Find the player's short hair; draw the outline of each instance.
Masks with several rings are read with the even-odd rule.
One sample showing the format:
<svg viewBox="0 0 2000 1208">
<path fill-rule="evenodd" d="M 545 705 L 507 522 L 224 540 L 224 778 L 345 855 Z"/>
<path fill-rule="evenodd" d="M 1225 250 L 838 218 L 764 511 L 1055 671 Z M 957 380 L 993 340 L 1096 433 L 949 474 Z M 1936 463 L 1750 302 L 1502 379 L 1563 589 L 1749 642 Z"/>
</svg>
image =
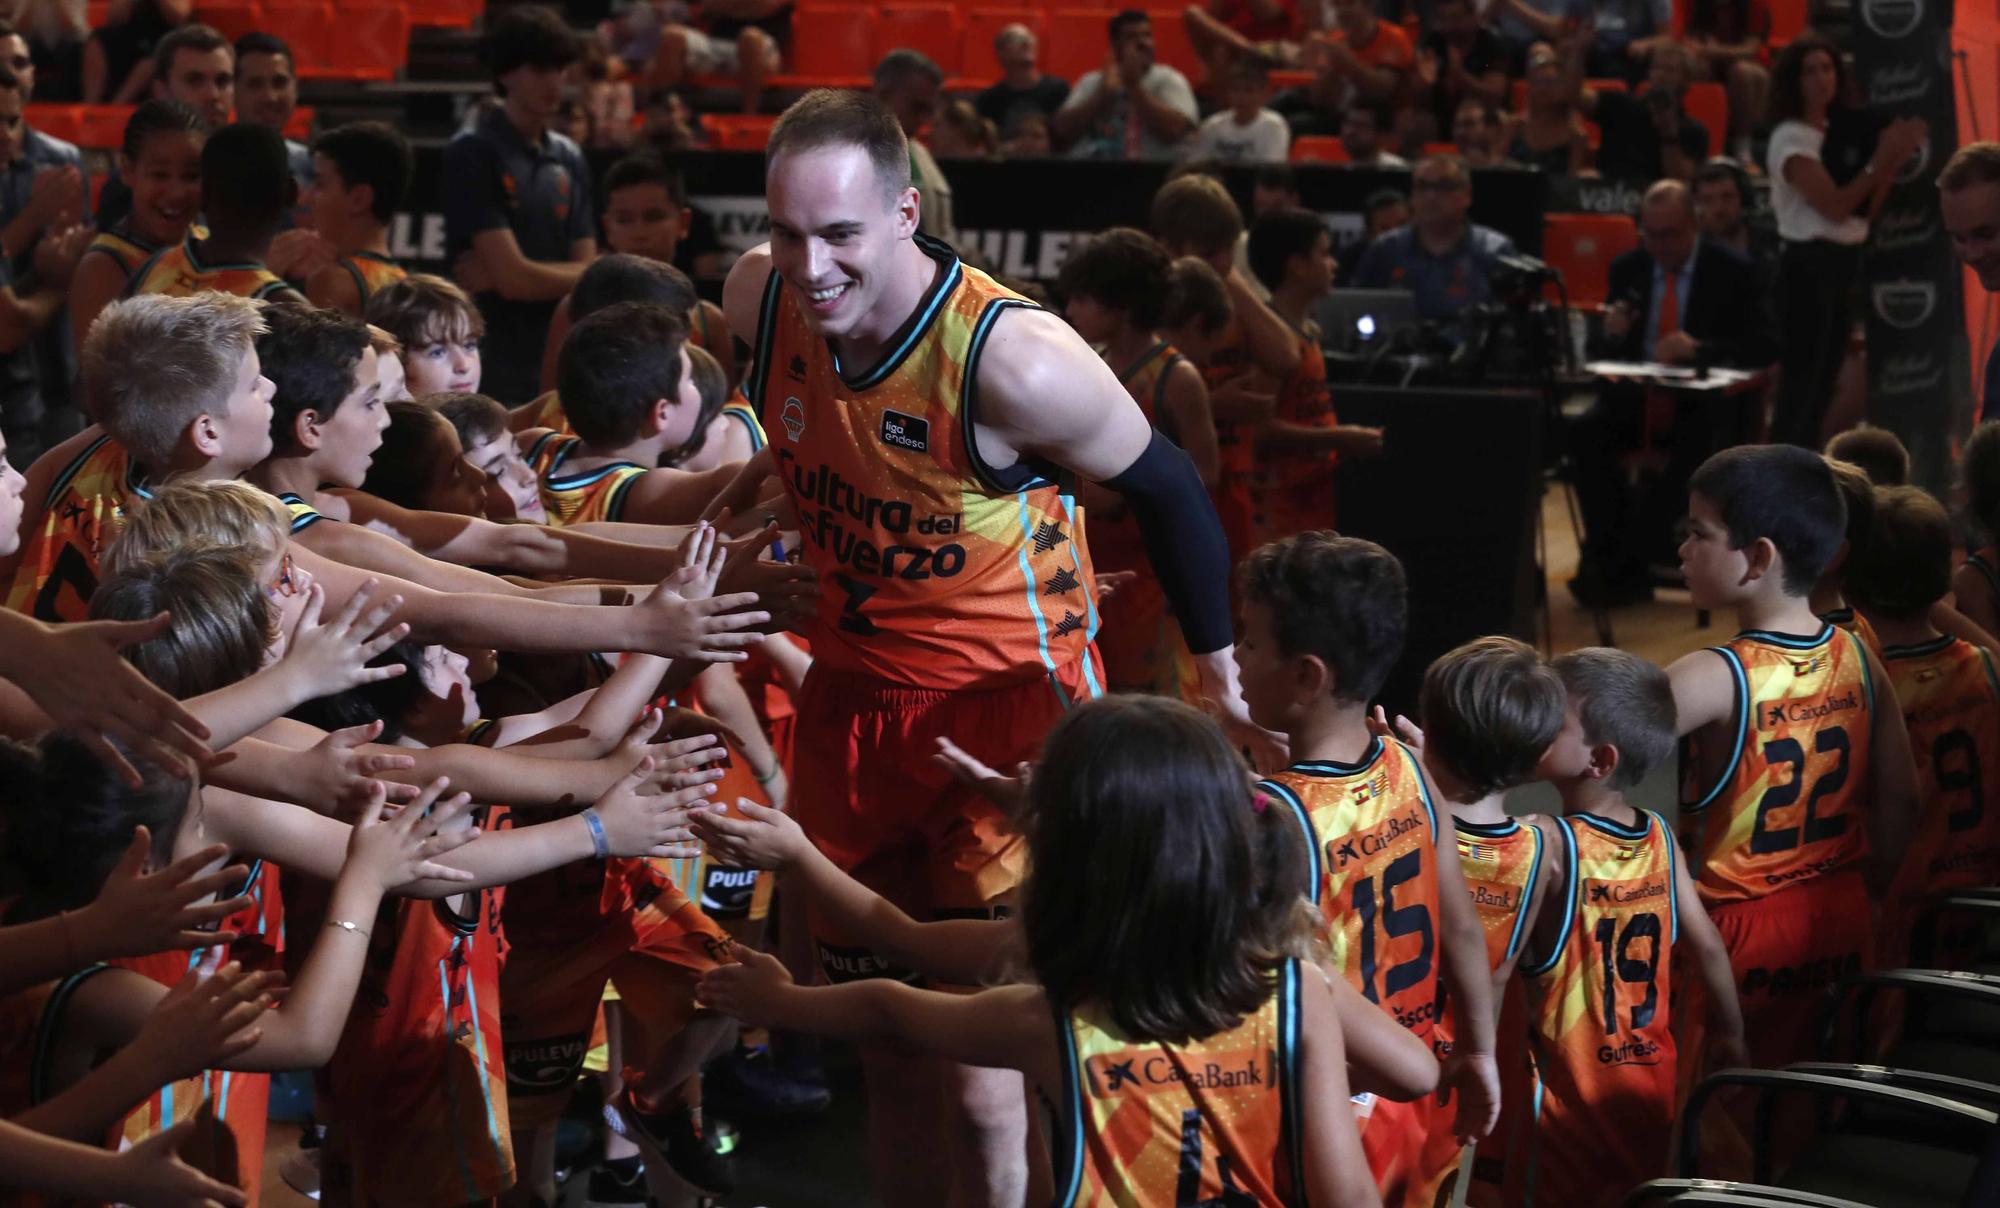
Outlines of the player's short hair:
<svg viewBox="0 0 2000 1208">
<path fill-rule="evenodd" d="M 1828 464 L 1843 501 L 1845 512 L 1843 535 L 1847 548 L 1843 558 L 1843 574 L 1845 564 L 1852 561 L 1871 539 L 1876 489 L 1862 467 L 1828 457 Z"/>
<path fill-rule="evenodd" d="M 676 398 L 680 389 L 681 353 L 689 330 L 685 313 L 647 303 L 617 303 L 578 322 L 566 336 L 558 356 L 558 391 L 571 426 L 584 441 L 604 448 L 627 445 L 640 437 L 646 414 L 658 400 Z"/>
<path fill-rule="evenodd" d="M 434 410 L 456 430 L 462 450 L 489 441 L 507 432 L 509 415 L 506 408 L 496 400 L 483 394 L 465 393 L 461 394 L 433 394 L 416 401 Z"/>
<path fill-rule="evenodd" d="M 296 72 L 296 59 L 288 43 L 277 35 L 264 31 L 254 31 L 243 34 L 236 41 L 232 51 L 239 66 L 246 57 L 257 54 L 266 54 L 282 56 L 292 70 Z"/>
<path fill-rule="evenodd" d="M 365 304 L 365 319 L 394 336 L 409 351 L 461 339 L 476 340 L 484 335 L 483 317 L 469 296 L 458 285 L 440 276 L 413 273 L 372 293 Z"/>
<path fill-rule="evenodd" d="M 1607 785 L 1614 790 L 1633 787 L 1674 753 L 1677 740 L 1677 714 L 1671 684 L 1664 670 L 1643 658 L 1609 647 L 1588 647 L 1560 655 L 1550 662 L 1567 692 L 1569 706 L 1576 711 L 1587 744 L 1612 746 L 1619 752 L 1619 762 Z"/>
<path fill-rule="evenodd" d="M 155 77 L 163 86 L 169 78 L 175 57 L 183 49 L 198 53 L 207 53 L 217 50 L 229 50 L 234 58 L 234 51 L 226 36 L 211 26 L 199 23 L 190 23 L 171 30 L 156 43 L 153 53 Z"/>
<path fill-rule="evenodd" d="M 611 165 L 604 178 L 604 196 L 608 199 L 613 193 L 626 188 L 647 185 L 657 185 L 664 189 L 671 200 L 679 207 L 687 208 L 687 196 L 684 176 L 655 152 L 645 151 L 625 156 Z"/>
<path fill-rule="evenodd" d="M 1233 305 L 1225 282 L 1212 266 L 1198 257 L 1188 256 L 1173 261 L 1170 268 L 1169 289 L 1162 309 L 1161 324 L 1168 329 L 1181 329 L 1193 322 L 1204 335 L 1218 336 L 1233 319 Z"/>
<path fill-rule="evenodd" d="M 582 47 L 577 35 L 553 9 L 540 5 L 520 5 L 507 8 L 489 22 L 483 49 L 491 80 L 500 95 L 505 96 L 505 86 L 499 81 L 521 67 L 565 68 L 582 58 Z"/>
<path fill-rule="evenodd" d="M 1979 141 L 1965 144 L 1953 154 L 1939 174 L 1937 183 L 1940 191 L 1955 192 L 1972 185 L 2000 183 L 2000 142 Z"/>
<path fill-rule="evenodd" d="M 1426 760 L 1450 770 L 1475 800 L 1533 780 L 1539 761 L 1562 728 L 1566 696 L 1562 681 L 1531 647 L 1511 637 L 1490 636 L 1467 642 L 1433 661 L 1423 679 L 1420 701 Z"/>
<path fill-rule="evenodd" d="M 945 74 L 935 61 L 921 51 L 905 47 L 890 50 L 878 61 L 871 75 L 873 87 L 879 92 L 892 92 L 921 81 L 942 86 Z"/>
<path fill-rule="evenodd" d="M 120 149 L 127 161 L 135 162 L 141 157 L 146 143 L 153 135 L 165 133 L 204 136 L 208 127 L 199 113 L 191 106 L 176 100 L 149 100 L 139 105 L 128 119 L 123 132 Z"/>
<path fill-rule="evenodd" d="M 102 581 L 91 597 L 89 617 L 95 620 L 144 620 L 166 612 L 172 614 L 168 628 L 161 635 L 126 647 L 121 653 L 144 677 L 170 695 L 184 699 L 220 689 L 254 674 L 263 664 L 276 630 L 276 619 L 261 578 L 265 554 L 250 546 L 201 544 L 157 552 L 145 557 L 125 561 Z"/>
<path fill-rule="evenodd" d="M 403 351 L 403 346 L 400 340 L 391 333 L 380 327 L 368 323 L 369 346 L 381 357 L 400 357 Z"/>
<path fill-rule="evenodd" d="M 1292 257 L 1311 254 L 1319 239 L 1329 233 L 1324 221 L 1316 214 L 1302 208 L 1288 207 L 1258 218 L 1251 226 L 1248 240 L 1247 255 L 1252 272 L 1267 289 L 1276 289 L 1283 284 Z"/>
<path fill-rule="evenodd" d="M 202 210 L 212 229 L 241 233 L 275 229 L 297 202 L 297 185 L 291 173 L 289 151 L 282 133 L 267 126 L 249 122 L 234 122 L 217 130 L 206 139 L 202 152 Z"/>
<path fill-rule="evenodd" d="M 1874 502 L 1872 531 L 1856 556 L 1849 557 L 1842 582 L 1843 593 L 1861 608 L 1894 620 L 1923 618 L 1937 602 L 1949 595 L 1952 570 L 1952 536 L 1949 518 L 1943 506 L 1920 488 L 1905 485 L 1879 488 Z"/>
<path fill-rule="evenodd" d="M 161 487 L 149 498 L 128 511 L 124 526 L 106 551 L 102 564 L 106 573 L 114 573 L 130 563 L 186 547 L 216 545 L 253 551 L 260 559 L 282 554 L 289 542 L 289 515 L 275 497 L 241 480 L 197 480 L 178 477 Z"/>
<path fill-rule="evenodd" d="M 323 422 L 333 417 L 354 387 L 355 372 L 371 344 L 368 325 L 338 310 L 275 303 L 265 309 L 266 329 L 256 343 L 263 373 L 275 386 L 271 431 L 274 453 L 289 453 L 297 448 L 296 421 L 303 412 L 312 411 Z"/>
<path fill-rule="evenodd" d="M 1172 261 L 1153 238 L 1131 227 L 1115 227 L 1093 236 L 1074 249 L 1060 271 L 1056 288 L 1063 297 L 1086 297 L 1111 310 L 1122 313 L 1135 328 L 1147 332 L 1159 327 L 1171 288 Z"/>
<path fill-rule="evenodd" d="M 787 108 L 774 125 L 766 149 L 767 172 L 785 152 L 809 152 L 829 147 L 858 147 L 867 153 L 888 198 L 893 200 L 911 185 L 908 141 L 895 114 L 873 93 L 838 89 L 815 89 Z"/>
<path fill-rule="evenodd" d="M 1332 673 L 1334 699 L 1364 703 L 1377 693 L 1402 654 L 1407 632 L 1407 588 L 1402 566 L 1394 556 L 1376 543 L 1321 530 L 1302 533 L 1259 547 L 1246 558 L 1239 572 L 1243 600 L 1269 608 L 1276 642 L 1286 657 L 1316 656 Z"/>
<path fill-rule="evenodd" d="M 368 185 L 372 191 L 371 212 L 377 221 L 385 225 L 392 222 L 408 189 L 413 167 L 412 151 L 406 138 L 387 123 L 376 121 L 351 122 L 320 134 L 312 143 L 312 151 L 333 161 L 346 188 Z"/>
<path fill-rule="evenodd" d="M 1033 871 L 1021 891 L 1022 931 L 1032 972 L 1059 1013 L 1095 1003 L 1134 1041 L 1182 1043 L 1232 1029 L 1269 999 L 1282 961 L 1310 953 L 1311 915 L 1301 909 L 1302 834 L 1285 809 L 1257 803 L 1238 756 L 1213 720 L 1176 700 L 1131 694 L 1082 703 L 1056 723 L 1044 746 L 1015 829 L 1024 836 Z"/>
<path fill-rule="evenodd" d="M 151 294 L 112 302 L 94 320 L 80 354 L 80 386 L 107 431 L 142 465 L 167 466 L 182 435 L 201 414 L 225 416 L 244 361 L 265 325 L 258 302 L 232 295 L 207 291 L 187 298 Z"/>
<path fill-rule="evenodd" d="M 593 260 L 578 278 L 569 299 L 569 316 L 573 323 L 618 302 L 643 302 L 663 306 L 685 315 L 699 303 L 699 294 L 687 275 L 673 266 L 629 253 L 610 253 Z"/>
<path fill-rule="evenodd" d="M 1824 452 L 1830 460 L 1849 463 L 1861 469 L 1874 486 L 1899 486 L 1908 483 L 1910 468 L 1910 454 L 1898 437 L 1886 428 L 1863 426 L 1838 433 L 1827 442 Z"/>
<path fill-rule="evenodd" d="M 1975 427 L 1961 453 L 1960 470 L 1966 488 L 1968 505 L 1973 519 L 1989 541 L 2000 541 L 2000 421 L 1988 420 Z"/>
<path fill-rule="evenodd" d="M 699 403 L 696 419 L 689 438 L 682 445 L 663 457 L 661 463 L 668 466 L 677 465 L 700 452 L 704 445 L 709 428 L 720 415 L 730 396 L 730 384 L 719 362 L 705 350 L 690 343 L 686 347 Z"/>
<path fill-rule="evenodd" d="M 1713 503 L 1727 528 L 1732 548 L 1743 549 L 1761 538 L 1770 540 L 1783 564 L 1783 589 L 1789 595 L 1806 597 L 1838 551 L 1846 529 L 1845 503 L 1828 463 L 1816 452 L 1790 445 L 1736 446 L 1710 456 L 1693 474 L 1688 489 Z"/>
<path fill-rule="evenodd" d="M 0 891 L 9 901 L 0 923 L 26 923 L 90 904 L 128 849 L 139 825 L 149 829 L 153 868 L 167 866 L 190 799 L 190 783 L 134 757 L 113 739 L 113 745 L 142 775 L 141 787 L 132 789 L 118 770 L 71 732 L 52 729 L 30 744 L 0 738 L 0 775 L 9 787 L 7 842 L 0 845 Z"/>
<path fill-rule="evenodd" d="M 1150 225 L 1155 236 L 1166 246 L 1207 257 L 1233 247 L 1244 228 L 1241 212 L 1226 186 L 1215 176 L 1191 172 L 1169 180 L 1154 194 L 1150 208 Z"/>
<path fill-rule="evenodd" d="M 1128 8 L 1116 12 L 1107 24 L 1108 39 L 1112 46 L 1116 45 L 1120 37 L 1128 30 L 1141 25 L 1151 26 L 1152 22 L 1150 15 L 1143 10 Z"/>
</svg>

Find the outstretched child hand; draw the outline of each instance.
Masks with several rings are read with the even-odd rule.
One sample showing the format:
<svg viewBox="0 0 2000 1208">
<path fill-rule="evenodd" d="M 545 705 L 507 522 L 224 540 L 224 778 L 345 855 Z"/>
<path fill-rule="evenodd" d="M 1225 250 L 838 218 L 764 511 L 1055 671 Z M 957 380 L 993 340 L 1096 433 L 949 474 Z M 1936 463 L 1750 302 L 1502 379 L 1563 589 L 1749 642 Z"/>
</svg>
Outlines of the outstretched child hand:
<svg viewBox="0 0 2000 1208">
<path fill-rule="evenodd" d="M 771 620 L 769 612 L 751 611 L 759 601 L 754 593 L 738 593 L 693 600 L 681 595 L 677 583 L 699 578 L 684 568 L 667 577 L 633 609 L 642 628 L 636 649 L 661 656 L 711 662 L 741 662 L 747 658 L 746 648 L 763 640 L 757 629 Z"/>
<path fill-rule="evenodd" d="M 735 804 L 742 817 L 733 817 L 718 809 L 692 818 L 692 827 L 698 838 L 707 844 L 711 856 L 726 866 L 774 870 L 788 866 L 802 857 L 812 847 L 797 822 L 784 812 L 739 798 Z"/>
<path fill-rule="evenodd" d="M 1455 1098 L 1457 1102 L 1454 1124 L 1455 1132 L 1462 1144 L 1472 1144 L 1490 1134 L 1497 1121 L 1500 1097 L 1497 1063 L 1492 1054 L 1476 1054 L 1458 1047 L 1440 1065 L 1438 1102 L 1449 1106 Z"/>
<path fill-rule="evenodd" d="M 722 545 L 726 558 L 716 589 L 720 591 L 756 593 L 759 607 L 771 614 L 771 620 L 760 628 L 767 633 L 791 629 L 809 620 L 816 610 L 820 592 L 817 577 L 810 568 L 776 558 L 767 559 L 762 556 L 780 541 L 780 527 L 774 519 L 759 529 Z"/>
<path fill-rule="evenodd" d="M 298 804 L 325 815 L 344 818 L 367 806 L 379 790 L 388 801 L 407 801 L 417 796 L 416 786 L 376 779 L 387 772 L 413 770 L 416 762 L 412 756 L 362 751 L 362 747 L 377 739 L 383 724 L 378 721 L 332 732 L 298 757 Z"/>
<path fill-rule="evenodd" d="M 1017 810 L 1025 800 L 1033 766 L 1025 761 L 1016 765 L 1012 776 L 1005 775 L 965 751 L 947 737 L 939 736 L 938 751 L 931 757 L 962 782 L 972 787 L 990 801 L 1011 813 Z"/>
<path fill-rule="evenodd" d="M 204 874 L 202 870 L 227 855 L 228 848 L 217 844 L 188 856 L 155 873 L 145 871 L 152 840 L 148 828 L 139 825 L 128 848 L 92 903 L 68 916 L 74 931 L 74 951 L 93 960 L 141 956 L 160 952 L 227 945 L 236 938 L 236 932 L 212 930 L 213 926 L 251 904 L 248 896 L 207 901 L 245 879 L 248 869 L 238 863 Z"/>
<path fill-rule="evenodd" d="M 425 788 L 411 804 L 396 808 L 393 816 L 385 817 L 385 797 L 380 787 L 353 823 L 341 877 L 363 876 L 383 892 L 417 880 L 472 881 L 473 873 L 434 862 L 437 858 L 479 836 L 478 827 L 460 825 L 473 809 L 468 796 L 462 793 L 439 801 L 449 782 L 441 777 Z"/>
<path fill-rule="evenodd" d="M 402 606 L 402 596 L 393 594 L 379 600 L 380 584 L 371 578 L 352 594 L 344 607 L 332 619 L 321 621 L 326 592 L 318 582 L 308 588 L 306 602 L 288 639 L 280 669 L 297 677 L 303 700 L 329 695 L 403 674 L 403 665 L 371 667 L 366 664 L 410 632 L 407 623 L 389 624 L 390 619 Z"/>
<path fill-rule="evenodd" d="M 593 804 L 612 856 L 688 859 L 701 854 L 690 822 L 706 810 L 721 808 L 707 802 L 723 772 L 719 769 L 699 769 L 669 774 L 666 782 L 674 787 L 664 793 L 650 787 L 656 775 L 655 762 L 651 757 L 643 759 Z"/>
<path fill-rule="evenodd" d="M 649 707 L 627 732 L 617 747 L 605 758 L 617 777 L 622 777 L 640 760 L 651 758 L 652 767 L 642 791 L 654 793 L 674 792 L 693 783 L 703 783 L 707 781 L 683 781 L 683 775 L 719 762 L 727 757 L 727 750 L 712 734 L 704 733 L 662 742 L 654 741 L 666 716 L 661 710 Z M 722 778 L 718 770 L 708 781 Z"/>
<path fill-rule="evenodd" d="M 1382 705 L 1375 705 L 1369 713 L 1367 722 L 1370 732 L 1378 737 L 1399 739 L 1421 756 L 1425 748 L 1425 735 L 1423 730 L 1404 715 L 1398 714 L 1394 720 L 1393 728 Z"/>
<path fill-rule="evenodd" d="M 147 680 L 119 654 L 120 648 L 161 636 L 172 623 L 168 613 L 142 621 L 98 621 L 43 626 L 39 640 L 11 643 L 4 653 L 7 677 L 28 694 L 58 727 L 76 734 L 135 788 L 142 784 L 140 775 L 111 739 L 154 767 L 183 778 L 213 755 L 204 743 L 210 729 L 177 700 Z"/>
<path fill-rule="evenodd" d="M 732 943 L 730 951 L 736 963 L 711 970 L 703 975 L 697 985 L 697 1001 L 704 1006 L 755 1026 L 773 1026 L 783 997 L 793 986 L 793 980 L 781 962 L 771 955 L 750 949 L 738 943 Z"/>
<path fill-rule="evenodd" d="M 184 1163 L 179 1156 L 179 1149 L 193 1137 L 196 1121 L 191 1118 L 151 1136 L 114 1158 L 119 1178 L 109 1197 L 115 1202 L 139 1208 L 240 1208 L 249 1201 L 246 1192 L 218 1181 Z"/>
<path fill-rule="evenodd" d="M 163 1085 L 214 1068 L 255 1045 L 263 1034 L 258 1023 L 283 978 L 274 971 L 250 973 L 233 961 L 215 968 L 216 956 L 189 971 L 155 1006 L 128 1048 L 134 1057 L 146 1062 L 153 1078 Z"/>
</svg>

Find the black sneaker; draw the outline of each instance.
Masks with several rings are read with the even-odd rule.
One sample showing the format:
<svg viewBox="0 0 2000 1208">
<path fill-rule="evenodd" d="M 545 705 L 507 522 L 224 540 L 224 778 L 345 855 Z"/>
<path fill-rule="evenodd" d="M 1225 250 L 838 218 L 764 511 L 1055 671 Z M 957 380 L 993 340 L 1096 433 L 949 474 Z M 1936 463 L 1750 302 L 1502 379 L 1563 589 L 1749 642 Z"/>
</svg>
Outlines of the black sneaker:
<svg viewBox="0 0 2000 1208">
<path fill-rule="evenodd" d="M 584 1202 L 586 1208 L 605 1208 L 646 1203 L 648 1198 L 644 1166 L 637 1156 L 604 1162 L 593 1170 L 590 1176 Z"/>
<path fill-rule="evenodd" d="M 820 1114 L 829 1107 L 833 1095 L 816 1069 L 803 1077 L 793 1069 L 780 1066 L 766 1050 L 738 1049 L 711 1062 L 703 1072 L 703 1099 L 716 1114 L 739 1121 L 796 1119 Z"/>
<path fill-rule="evenodd" d="M 737 1184 L 732 1161 L 715 1151 L 695 1124 L 692 1110 L 684 1104 L 649 1114 L 637 1108 L 628 1084 L 615 1101 L 627 1125 L 627 1137 L 639 1146 L 646 1161 L 668 1170 L 699 1192 L 716 1196 L 730 1194 Z"/>
</svg>

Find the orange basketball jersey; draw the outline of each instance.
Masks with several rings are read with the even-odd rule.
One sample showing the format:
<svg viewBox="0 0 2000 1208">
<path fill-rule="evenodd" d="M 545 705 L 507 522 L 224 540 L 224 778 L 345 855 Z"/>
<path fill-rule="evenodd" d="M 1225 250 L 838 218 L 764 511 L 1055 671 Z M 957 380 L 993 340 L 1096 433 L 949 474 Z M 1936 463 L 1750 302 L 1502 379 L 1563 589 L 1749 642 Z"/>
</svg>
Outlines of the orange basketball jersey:
<svg viewBox="0 0 2000 1208">
<path fill-rule="evenodd" d="M 564 463 L 581 449 L 582 439 L 549 431 L 532 443 L 525 458 L 540 482 L 541 495 L 551 524 L 561 526 L 598 521 L 621 521 L 625 499 L 635 480 L 646 472 L 646 467 L 625 460 L 585 471 L 565 472 Z"/>
<path fill-rule="evenodd" d="M 1842 607 L 1822 614 L 1822 619 L 1854 635 L 1879 656 L 1882 649 L 1882 644 L 1873 627 L 1866 617 L 1851 607 Z"/>
<path fill-rule="evenodd" d="M 1276 994 L 1233 1030 L 1183 1045 L 1131 1040 L 1097 1005 L 1086 1005 L 1056 1019 L 1064 1075 L 1054 1146 L 1058 1206 L 1111 1204 L 1274 1205 L 1294 1202 L 1302 1187 L 1299 1094 L 1299 962 L 1285 963 Z"/>
<path fill-rule="evenodd" d="M 98 583 L 98 569 L 104 550 L 122 527 L 125 508 L 131 499 L 151 497 L 138 481 L 138 468 L 123 448 L 106 434 L 90 442 L 50 483 L 43 518 L 34 530 L 22 534 L 21 559 L 6 599 L 7 607 L 55 623 L 87 620 L 88 602 Z"/>
<path fill-rule="evenodd" d="M 1249 485 L 1252 508 L 1253 541 L 1258 545 L 1300 532 L 1331 528 L 1334 524 L 1333 453 L 1260 454 L 1255 457 Z M 1274 415 L 1277 420 L 1306 427 L 1331 428 L 1338 424 L 1328 387 L 1325 362 L 1317 336 L 1299 332 L 1300 367 L 1279 387 Z"/>
<path fill-rule="evenodd" d="M 947 245 L 919 236 L 919 244 L 937 265 L 936 276 L 899 343 L 873 368 L 842 366 L 830 344 L 809 330 L 794 291 L 774 272 L 766 287 L 748 396 L 773 440 L 777 471 L 798 508 L 805 558 L 823 585 L 818 622 L 809 632 L 816 657 L 835 669 L 932 689 L 993 688 L 1056 674 L 1082 658 L 1091 694 L 1099 689 L 1089 647 L 1098 623 L 1093 574 L 1073 486 L 1055 466 L 1025 463 L 1003 470 L 984 464 L 973 445 L 978 362 L 991 330 L 1008 309 L 1033 305 L 960 261 Z"/>
<path fill-rule="evenodd" d="M 132 232 L 127 224 L 122 222 L 110 229 L 99 231 L 85 250 L 84 257 L 103 255 L 110 257 L 120 268 L 128 281 L 133 273 L 161 250 L 160 246 Z"/>
<path fill-rule="evenodd" d="M 1705 904 L 1750 900 L 1820 879 L 1860 863 L 1868 848 L 1861 814 L 1870 778 L 1871 725 L 1875 707 L 1875 687 L 1860 638 L 1829 624 L 1810 637 L 1752 631 L 1712 649 L 1727 663 L 1735 684 L 1736 700 L 1728 735 L 1718 745 L 1707 730 L 1685 740 L 1682 836 L 1696 862 L 1696 882 Z"/>
<path fill-rule="evenodd" d="M 1676 841 L 1659 815 L 1643 810 L 1634 829 L 1588 813 L 1558 819 L 1559 860 L 1566 873 L 1567 895 L 1547 903 L 1557 935 L 1548 952 L 1523 965 L 1533 1048 L 1543 1087 L 1527 1161 L 1509 1164 L 1510 1182 L 1520 1166 L 1522 1198 L 1510 1202 L 1581 1206 L 1619 1203 L 1632 1186 L 1664 1174 L 1675 1105 L 1676 1048 L 1670 1025 L 1671 948 L 1677 938 Z"/>
<path fill-rule="evenodd" d="M 1227 539 L 1233 564 L 1252 549 L 1252 506 L 1249 481 L 1256 464 L 1249 427 L 1229 422 L 1218 416 L 1215 421 L 1218 450 L 1218 476 L 1210 492 Z M 1252 372 L 1248 351 L 1239 321 L 1234 316 L 1216 341 L 1203 375 L 1212 400 L 1219 386 L 1247 376 Z"/>
<path fill-rule="evenodd" d="M 388 256 L 366 251 L 338 258 L 338 263 L 351 277 L 356 287 L 359 302 L 364 305 L 369 297 L 392 284 L 407 279 L 408 272 Z"/>
<path fill-rule="evenodd" d="M 255 299 L 262 299 L 289 288 L 284 280 L 260 263 L 210 264 L 202 260 L 194 235 L 190 236 L 177 245 L 160 251 L 134 272 L 126 288 L 126 296 L 161 294 L 172 296 L 189 296 L 202 292 L 213 291 Z"/>
</svg>

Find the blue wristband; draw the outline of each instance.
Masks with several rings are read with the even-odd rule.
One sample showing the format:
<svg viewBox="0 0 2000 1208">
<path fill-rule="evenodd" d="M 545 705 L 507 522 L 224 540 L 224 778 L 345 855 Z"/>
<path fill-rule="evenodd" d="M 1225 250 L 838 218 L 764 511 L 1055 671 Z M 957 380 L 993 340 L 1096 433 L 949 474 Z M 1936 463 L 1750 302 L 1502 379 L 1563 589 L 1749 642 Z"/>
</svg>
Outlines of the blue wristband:
<svg viewBox="0 0 2000 1208">
<path fill-rule="evenodd" d="M 608 840 L 600 818 L 595 808 L 591 807 L 583 811 L 581 815 L 590 833 L 595 858 L 604 859 L 609 857 L 610 851 Z"/>
</svg>

